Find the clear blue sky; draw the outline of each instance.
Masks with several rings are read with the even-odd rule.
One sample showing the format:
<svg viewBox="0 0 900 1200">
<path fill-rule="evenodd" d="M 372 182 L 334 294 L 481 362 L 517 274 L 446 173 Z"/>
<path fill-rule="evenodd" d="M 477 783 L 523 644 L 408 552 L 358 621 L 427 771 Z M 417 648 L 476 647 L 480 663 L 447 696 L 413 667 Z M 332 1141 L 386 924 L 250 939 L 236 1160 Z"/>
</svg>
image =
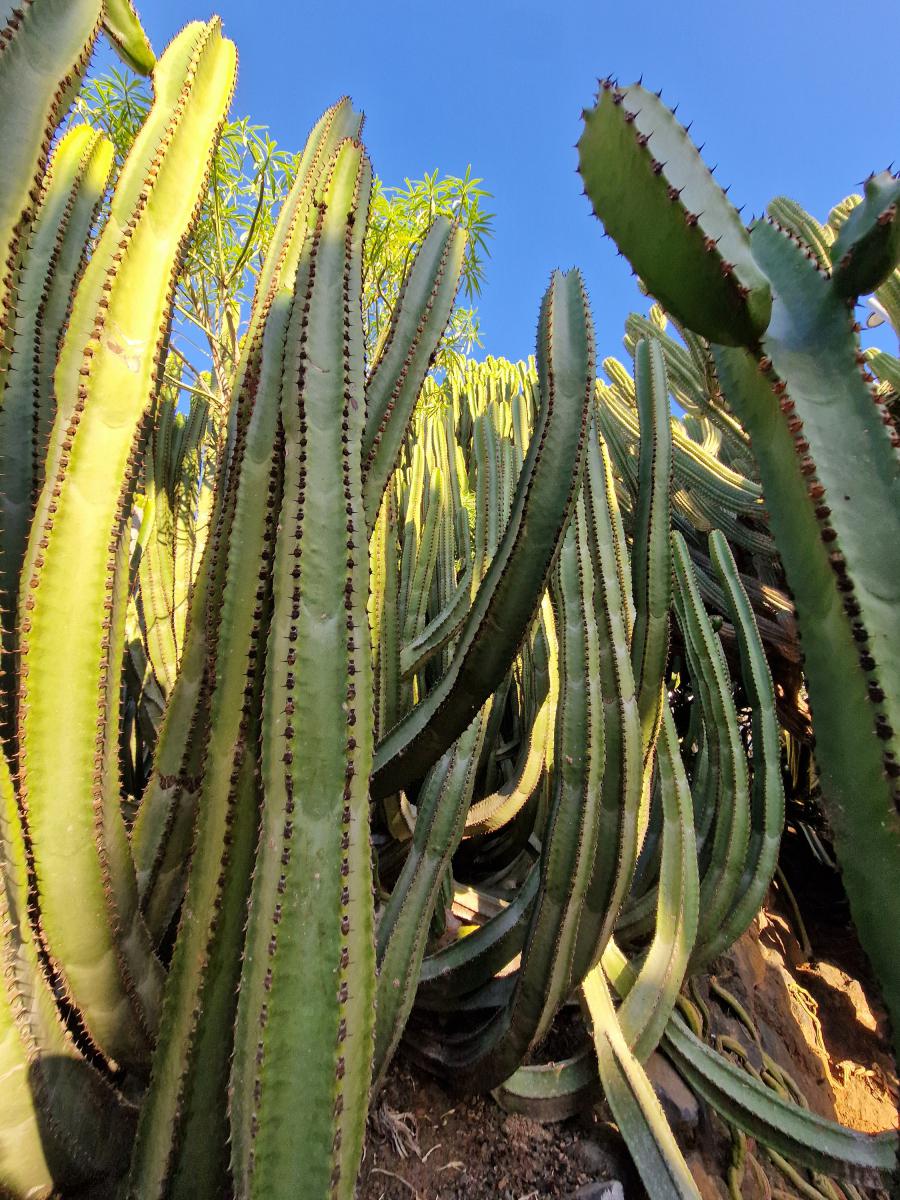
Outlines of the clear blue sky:
<svg viewBox="0 0 900 1200">
<path fill-rule="evenodd" d="M 539 300 L 552 267 L 579 265 L 585 274 L 598 331 L 599 354 L 620 353 L 623 317 L 645 303 L 590 210 L 575 171 L 581 108 L 592 101 L 598 75 L 613 74 L 628 83 L 640 76 L 678 107 L 719 178 L 748 213 L 761 212 L 770 196 L 784 192 L 821 218 L 871 171 L 900 160 L 900 90 L 897 83 L 900 12 L 899 0 L 868 0 L 849 5 L 831 0 L 758 0 L 744 4 L 703 0 L 611 4 L 596 0 L 482 0 L 481 4 L 396 0 L 303 3 L 292 0 L 218 0 L 217 8 L 240 53 L 239 79 L 233 112 L 267 125 L 284 148 L 299 149 L 318 114 L 345 91 L 367 115 L 364 135 L 376 171 L 388 185 L 433 169 L 461 175 L 469 163 L 494 195 L 495 233 L 480 310 L 486 352 L 517 358 L 532 352 Z M 203 0 L 136 0 L 157 53 L 188 18 L 209 16 Z M 897 352 L 892 336 L 880 330 L 876 343 Z"/>
</svg>

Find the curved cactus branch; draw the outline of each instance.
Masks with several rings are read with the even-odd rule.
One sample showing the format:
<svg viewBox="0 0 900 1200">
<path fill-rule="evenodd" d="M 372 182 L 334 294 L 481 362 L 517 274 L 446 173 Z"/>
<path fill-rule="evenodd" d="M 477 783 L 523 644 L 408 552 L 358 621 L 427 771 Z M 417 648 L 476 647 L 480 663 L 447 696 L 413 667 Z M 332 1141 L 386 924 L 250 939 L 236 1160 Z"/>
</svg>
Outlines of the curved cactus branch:
<svg viewBox="0 0 900 1200">
<path fill-rule="evenodd" d="M 131 0 L 103 0 L 103 25 L 106 35 L 124 63 L 140 75 L 149 75 L 153 70 L 156 60 L 148 38 L 141 25 Z"/>
<path fill-rule="evenodd" d="M 832 248 L 834 290 L 841 296 L 852 298 L 875 291 L 897 267 L 900 255 L 900 178 L 887 171 L 872 176 L 866 183 L 864 199 L 849 215 L 841 227 Z"/>
<path fill-rule="evenodd" d="M 373 796 L 387 795 L 422 775 L 462 731 L 506 673 L 538 605 L 562 530 L 567 521 L 581 470 L 586 419 L 593 387 L 593 334 L 580 275 L 574 271 L 568 275 L 555 274 L 543 304 L 539 331 L 541 406 L 516 490 L 511 515 L 496 556 L 479 587 L 447 672 L 423 701 L 383 738 L 376 750 L 372 786 Z"/>
<path fill-rule="evenodd" d="M 387 482 L 394 469 L 400 446 L 425 378 L 451 314 L 461 275 L 467 235 L 459 225 L 439 216 L 435 220 L 418 251 L 401 288 L 384 345 L 371 369 L 366 386 L 366 424 L 362 447 L 364 491 L 368 529 L 372 530 Z"/>
</svg>

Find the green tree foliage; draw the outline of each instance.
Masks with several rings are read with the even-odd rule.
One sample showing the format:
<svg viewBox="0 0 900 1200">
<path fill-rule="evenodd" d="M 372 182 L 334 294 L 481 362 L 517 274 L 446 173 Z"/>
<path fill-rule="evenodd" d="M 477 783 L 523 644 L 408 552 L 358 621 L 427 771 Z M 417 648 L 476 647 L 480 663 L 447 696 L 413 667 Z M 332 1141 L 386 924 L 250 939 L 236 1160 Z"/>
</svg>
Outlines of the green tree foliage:
<svg viewBox="0 0 900 1200">
<path fill-rule="evenodd" d="M 300 154 L 279 148 L 267 128 L 245 118 L 225 121 L 200 215 L 191 235 L 177 283 L 172 334 L 165 371 L 167 380 L 185 393 L 200 395 L 223 415 L 230 404 L 233 376 L 256 282 L 283 203 L 294 182 Z M 458 302 L 435 356 L 433 368 L 437 373 L 461 364 L 481 341 L 476 301 L 481 291 L 493 217 L 482 205 L 490 195 L 468 168 L 462 178 L 433 172 L 396 188 L 374 179 L 363 269 L 364 328 L 368 361 L 373 361 L 389 326 L 404 275 L 436 215 L 457 219 L 468 235 Z M 127 70 L 113 69 L 109 73 L 86 79 L 73 108 L 72 122 L 86 121 L 104 132 L 114 145 L 117 165 L 122 164 L 151 108 L 151 83 Z"/>
</svg>

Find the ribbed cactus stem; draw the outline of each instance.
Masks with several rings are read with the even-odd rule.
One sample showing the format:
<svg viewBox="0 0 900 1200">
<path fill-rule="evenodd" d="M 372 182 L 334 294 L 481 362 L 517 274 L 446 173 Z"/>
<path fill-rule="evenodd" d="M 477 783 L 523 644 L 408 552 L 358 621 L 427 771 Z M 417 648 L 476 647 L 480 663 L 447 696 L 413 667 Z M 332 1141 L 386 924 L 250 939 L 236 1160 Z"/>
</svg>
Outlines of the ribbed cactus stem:
<svg viewBox="0 0 900 1200">
<path fill-rule="evenodd" d="M 360 1158 L 370 1082 L 374 1012 L 374 933 L 367 788 L 372 752 L 372 671 L 367 617 L 368 563 L 360 459 L 363 424 L 363 341 L 360 308 L 361 249 L 370 185 L 370 166 L 359 144 L 347 141 L 337 152 L 325 191 L 306 289 L 298 292 L 285 364 L 282 410 L 286 442 L 284 500 L 275 558 L 275 604 L 267 651 L 263 743 L 264 802 L 262 831 L 253 883 L 237 1023 L 232 1096 L 233 1162 L 237 1192 L 241 1197 L 351 1197 Z"/>
</svg>

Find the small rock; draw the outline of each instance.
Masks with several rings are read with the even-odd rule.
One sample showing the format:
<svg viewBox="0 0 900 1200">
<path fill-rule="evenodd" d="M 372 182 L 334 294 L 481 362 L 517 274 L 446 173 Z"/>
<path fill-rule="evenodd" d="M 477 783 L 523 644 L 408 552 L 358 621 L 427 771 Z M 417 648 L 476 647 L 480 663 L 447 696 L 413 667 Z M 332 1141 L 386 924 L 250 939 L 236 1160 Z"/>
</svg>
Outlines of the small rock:
<svg viewBox="0 0 900 1200">
<path fill-rule="evenodd" d="M 658 1052 L 654 1052 L 645 1064 L 645 1070 L 659 1099 L 666 1117 L 675 1133 L 685 1137 L 694 1133 L 699 1121 L 699 1106 L 696 1098 L 671 1066 Z"/>
<path fill-rule="evenodd" d="M 601 1145 L 595 1141 L 586 1139 L 574 1141 L 570 1153 L 580 1167 L 590 1174 L 604 1176 L 611 1176 L 615 1174 L 617 1164 L 613 1156 Z"/>
<path fill-rule="evenodd" d="M 572 1195 L 571 1200 L 625 1200 L 623 1185 L 619 1180 L 605 1180 L 588 1183 L 578 1188 Z"/>
</svg>

